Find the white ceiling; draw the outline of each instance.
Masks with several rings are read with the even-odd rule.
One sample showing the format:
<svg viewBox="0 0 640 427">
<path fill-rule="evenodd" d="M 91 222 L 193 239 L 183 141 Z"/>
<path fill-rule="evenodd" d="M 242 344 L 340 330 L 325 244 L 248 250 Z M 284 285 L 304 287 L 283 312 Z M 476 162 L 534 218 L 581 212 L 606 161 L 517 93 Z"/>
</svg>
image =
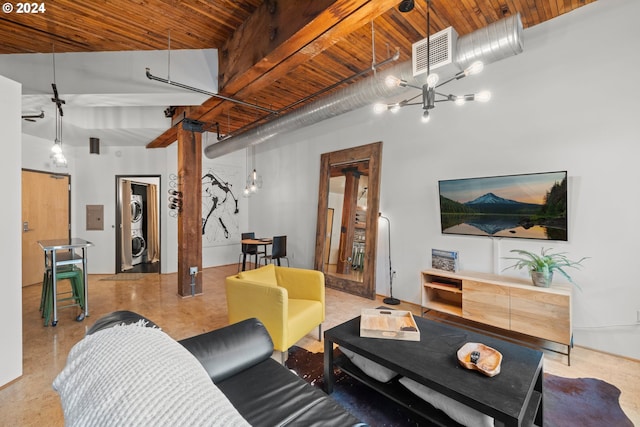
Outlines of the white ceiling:
<svg viewBox="0 0 640 427">
<path fill-rule="evenodd" d="M 53 141 L 55 137 L 55 104 L 50 100 L 53 96 L 54 66 L 55 60 L 55 81 L 60 99 L 64 100 L 62 123 L 62 143 L 73 146 L 86 146 L 90 137 L 99 138 L 102 146 L 144 146 L 170 127 L 170 119 L 165 117 L 164 110 L 169 106 L 202 104 L 209 96 L 148 79 L 144 70 L 148 67 L 153 75 L 210 92 L 217 93 L 217 49 L 202 50 L 101 52 L 91 53 L 25 54 L 0 55 L 0 75 L 22 84 L 22 115 L 37 115 L 44 110 L 45 118 L 32 122 L 22 120 L 22 133 Z"/>
</svg>

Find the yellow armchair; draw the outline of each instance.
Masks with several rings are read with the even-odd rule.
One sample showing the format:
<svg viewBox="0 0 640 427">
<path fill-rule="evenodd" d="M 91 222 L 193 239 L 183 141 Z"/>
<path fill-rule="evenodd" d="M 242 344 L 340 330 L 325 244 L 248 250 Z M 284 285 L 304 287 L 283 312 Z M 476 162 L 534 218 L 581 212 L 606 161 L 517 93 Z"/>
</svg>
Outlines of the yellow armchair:
<svg viewBox="0 0 640 427">
<path fill-rule="evenodd" d="M 274 344 L 274 349 L 283 353 L 317 326 L 319 334 L 318 339 L 321 340 L 321 324 L 325 318 L 325 300 L 324 275 L 319 271 L 275 266 L 271 264 L 255 270 L 245 271 L 226 278 L 226 292 L 228 312 L 228 319 L 230 324 L 254 317 L 258 319 L 264 324 L 270 335 Z"/>
</svg>

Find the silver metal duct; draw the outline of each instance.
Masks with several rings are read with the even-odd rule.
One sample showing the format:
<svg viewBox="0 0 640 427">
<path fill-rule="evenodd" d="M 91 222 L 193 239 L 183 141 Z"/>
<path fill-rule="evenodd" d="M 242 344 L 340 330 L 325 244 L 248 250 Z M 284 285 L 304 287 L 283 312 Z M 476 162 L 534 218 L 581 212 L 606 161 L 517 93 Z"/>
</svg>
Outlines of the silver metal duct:
<svg viewBox="0 0 640 427">
<path fill-rule="evenodd" d="M 522 34 L 523 28 L 519 11 L 517 14 L 500 20 L 458 39 L 454 62 L 458 65 L 460 69 L 465 69 L 474 62 L 478 60 L 482 61 L 484 65 L 521 53 L 523 50 L 523 43 Z"/>
<path fill-rule="evenodd" d="M 416 86 L 421 86 L 426 83 L 426 73 L 413 77 L 411 61 L 407 61 L 347 87 L 333 94 L 326 96 L 242 134 L 228 138 L 208 146 L 204 150 L 205 156 L 211 159 L 264 142 L 279 134 L 299 129 L 380 101 L 400 96 L 408 90 L 406 87 L 388 87 L 385 83 L 385 78 L 391 74 Z M 455 59 L 456 65 L 463 69 L 474 61 L 481 60 L 485 65 L 522 52 L 522 25 L 519 14 L 503 19 L 458 39 Z"/>
</svg>

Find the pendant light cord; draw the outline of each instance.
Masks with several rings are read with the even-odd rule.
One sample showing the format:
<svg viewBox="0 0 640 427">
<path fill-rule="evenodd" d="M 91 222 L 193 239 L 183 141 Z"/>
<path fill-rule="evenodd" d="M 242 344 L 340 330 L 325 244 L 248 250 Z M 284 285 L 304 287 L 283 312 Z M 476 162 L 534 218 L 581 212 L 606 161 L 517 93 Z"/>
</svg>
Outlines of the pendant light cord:
<svg viewBox="0 0 640 427">
<path fill-rule="evenodd" d="M 432 0 L 424 0 L 426 1 L 427 13 L 427 76 L 431 75 L 430 74 L 430 63 L 431 59 L 430 50 L 430 1 Z"/>
<path fill-rule="evenodd" d="M 55 44 L 52 44 L 52 57 L 53 75 L 53 83 L 56 84 L 56 73 L 55 54 Z"/>
<path fill-rule="evenodd" d="M 55 138 L 54 143 L 59 143 L 61 148 L 61 119 L 59 113 L 58 108 L 56 108 L 55 127 Z M 55 85 L 57 84 L 56 79 L 56 72 L 55 49 L 55 43 L 52 43 L 52 56 L 53 78 L 53 84 Z"/>
</svg>

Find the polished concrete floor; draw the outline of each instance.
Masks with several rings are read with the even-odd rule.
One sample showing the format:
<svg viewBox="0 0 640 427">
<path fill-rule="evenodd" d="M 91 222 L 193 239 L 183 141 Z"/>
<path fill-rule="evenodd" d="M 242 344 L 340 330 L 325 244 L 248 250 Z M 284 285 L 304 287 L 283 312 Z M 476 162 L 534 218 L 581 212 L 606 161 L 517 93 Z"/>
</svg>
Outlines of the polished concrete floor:
<svg viewBox="0 0 640 427">
<path fill-rule="evenodd" d="M 88 327 L 103 315 L 116 310 L 131 310 L 142 314 L 159 325 L 173 338 L 180 339 L 227 325 L 226 300 L 224 290 L 224 278 L 237 272 L 237 264 L 228 266 L 205 269 L 203 273 L 203 294 L 192 298 L 183 298 L 177 295 L 176 275 L 147 274 L 137 281 L 102 280 L 112 275 L 91 275 L 89 279 L 89 317 L 82 322 L 75 322 L 76 308 L 67 308 L 59 311 L 59 324 L 55 327 L 43 327 L 39 311 L 40 286 L 23 287 L 23 331 L 24 353 L 23 376 L 0 389 L 0 426 L 63 426 L 64 422 L 58 396 L 52 389 L 52 381 L 64 366 L 68 352 L 84 335 Z M 613 356 L 579 347 L 572 351 L 572 365 L 567 367 L 566 357 L 552 352 L 545 352 L 545 371 L 568 377 L 596 377 L 613 384 L 622 390 L 621 405 L 633 422 L 640 427 L 640 362 Z M 326 320 L 323 326 L 325 330 L 360 314 L 361 308 L 374 308 L 381 305 L 381 298 L 370 300 L 326 289 Z M 297 344 L 314 352 L 323 351 L 323 344 L 317 341 L 317 330 L 313 330 Z M 403 303 L 395 308 L 411 310 L 418 316 L 421 308 Z"/>
<path fill-rule="evenodd" d="M 160 269 L 160 262 L 144 262 L 134 266 L 130 269 L 123 271 L 123 273 L 159 273 Z"/>
</svg>

